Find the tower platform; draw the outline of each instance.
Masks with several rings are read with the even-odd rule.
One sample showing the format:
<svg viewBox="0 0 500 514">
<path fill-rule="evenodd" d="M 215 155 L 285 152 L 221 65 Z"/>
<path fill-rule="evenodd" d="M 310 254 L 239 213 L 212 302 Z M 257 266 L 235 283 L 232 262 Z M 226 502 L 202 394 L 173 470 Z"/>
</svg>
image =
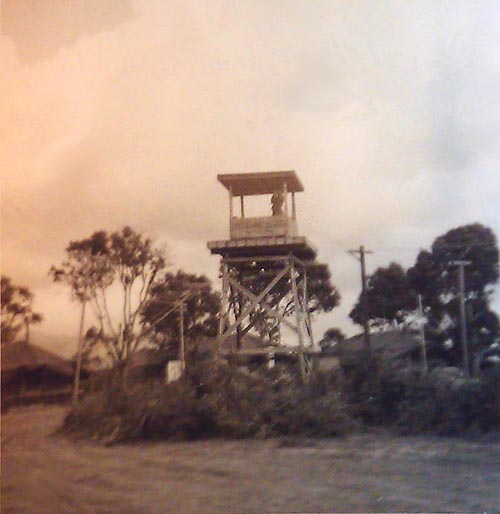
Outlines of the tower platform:
<svg viewBox="0 0 500 514">
<path fill-rule="evenodd" d="M 292 255 L 294 257 L 305 262 L 314 260 L 316 256 L 316 249 L 308 242 L 307 238 L 300 236 L 268 236 L 266 237 L 256 237 L 241 239 L 220 240 L 216 241 L 209 241 L 207 245 L 212 254 L 217 254 L 225 258 L 240 257 L 252 258 L 253 257 L 272 257 Z"/>
</svg>

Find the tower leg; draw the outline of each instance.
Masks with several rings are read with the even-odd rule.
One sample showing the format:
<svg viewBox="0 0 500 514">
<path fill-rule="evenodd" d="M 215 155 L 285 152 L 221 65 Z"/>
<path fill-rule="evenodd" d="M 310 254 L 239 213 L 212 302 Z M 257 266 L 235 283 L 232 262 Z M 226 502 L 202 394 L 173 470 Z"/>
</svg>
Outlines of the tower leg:
<svg viewBox="0 0 500 514">
<path fill-rule="evenodd" d="M 297 328 L 297 332 L 299 341 L 300 357 L 300 368 L 302 380 L 306 382 L 307 376 L 307 365 L 304 350 L 304 341 L 302 317 L 302 310 L 299 297 L 296 279 L 296 272 L 295 267 L 292 261 L 290 268 L 290 273 L 292 292 L 294 300 L 295 306 L 295 312 Z"/>
<path fill-rule="evenodd" d="M 225 331 L 228 324 L 229 306 L 229 270 L 227 264 L 223 263 L 221 264 L 222 284 L 222 295 L 219 314 L 219 318 L 218 339 L 220 340 Z"/>
</svg>

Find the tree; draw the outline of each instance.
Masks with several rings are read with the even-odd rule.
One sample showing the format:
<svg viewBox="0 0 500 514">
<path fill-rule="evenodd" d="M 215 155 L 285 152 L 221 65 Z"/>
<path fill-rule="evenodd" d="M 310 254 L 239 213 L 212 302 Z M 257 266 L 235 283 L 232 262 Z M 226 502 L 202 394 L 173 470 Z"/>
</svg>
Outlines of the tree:
<svg viewBox="0 0 500 514">
<path fill-rule="evenodd" d="M 88 238 L 71 242 L 66 249 L 67 257 L 60 267 L 51 267 L 50 273 L 54 280 L 66 282 L 70 287 L 74 299 L 82 303 L 82 314 L 85 305 L 89 303 L 97 324 L 95 331 L 98 340 L 117 369 L 124 377 L 131 356 L 146 339 L 147 331 L 141 319 L 140 314 L 150 297 L 151 291 L 166 267 L 166 259 L 160 251 L 154 248 L 151 240 L 128 227 L 109 234 L 104 231 L 95 232 Z M 120 308 L 112 313 L 109 307 L 111 295 Z M 80 339 L 84 330 L 81 322 Z"/>
<path fill-rule="evenodd" d="M 33 310 L 33 305 L 34 295 L 27 287 L 14 285 L 10 277 L 2 275 L 1 278 L 1 340 L 2 344 L 7 344 L 17 340 L 24 326 L 25 331 L 25 339 L 29 344 L 29 330 L 31 324 L 42 322 L 43 316 Z"/>
<path fill-rule="evenodd" d="M 346 337 L 344 333 L 339 327 L 333 327 L 326 330 L 322 338 L 319 343 L 322 350 L 326 350 L 334 347 L 338 344 L 344 341 Z"/>
<path fill-rule="evenodd" d="M 377 327 L 383 327 L 395 322 L 399 324 L 404 322 L 410 313 L 416 309 L 417 305 L 417 296 L 415 292 L 411 287 L 407 277 L 406 272 L 402 266 L 392 261 L 388 267 L 379 267 L 368 280 L 366 293 L 367 299 L 368 318 L 372 326 Z M 363 325 L 363 316 L 360 296 L 350 314 L 351 319 L 359 325 Z"/>
<path fill-rule="evenodd" d="M 495 234 L 490 228 L 478 223 L 474 223 L 453 229 L 438 237 L 433 243 L 430 251 L 423 250 L 419 253 L 415 265 L 408 270 L 408 278 L 413 288 L 421 294 L 427 318 L 426 332 L 429 338 L 437 343 L 434 352 L 452 364 L 460 363 L 461 355 L 460 342 L 459 291 L 457 268 L 451 264 L 455 261 L 464 260 L 470 262 L 465 268 L 465 297 L 468 316 L 467 325 L 469 336 L 469 349 L 476 358 L 500 336 L 500 325 L 498 316 L 490 309 L 490 302 L 493 289 L 499 278 L 498 264 L 499 254 Z"/>
<path fill-rule="evenodd" d="M 167 273 L 153 286 L 149 299 L 142 310 L 141 317 L 147 328 L 153 336 L 152 341 L 160 351 L 164 352 L 171 358 L 179 358 L 180 307 L 182 302 L 183 330 L 186 338 L 191 341 L 201 336 L 213 337 L 217 334 L 220 299 L 219 294 L 212 291 L 210 281 L 205 276 L 186 273 L 180 270 L 176 273 Z"/>
</svg>

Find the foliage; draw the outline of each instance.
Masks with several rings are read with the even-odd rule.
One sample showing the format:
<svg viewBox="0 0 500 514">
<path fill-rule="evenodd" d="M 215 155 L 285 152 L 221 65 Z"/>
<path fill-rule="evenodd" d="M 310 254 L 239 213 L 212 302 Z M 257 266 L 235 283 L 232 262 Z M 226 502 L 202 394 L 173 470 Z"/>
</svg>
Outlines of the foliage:
<svg viewBox="0 0 500 514">
<path fill-rule="evenodd" d="M 88 396 L 70 412 L 64 423 L 65 432 L 81 433 L 106 440 L 118 441 L 122 440 L 170 438 L 179 439 L 194 439 L 202 437 L 226 437 L 325 436 L 344 434 L 355 426 L 337 383 L 338 378 L 332 375 L 319 375 L 305 387 L 298 380 L 281 376 L 274 369 L 264 373 L 250 373 L 217 361 L 211 361 L 196 369 L 192 369 L 180 381 L 167 385 L 160 382 L 153 382 L 132 384 L 127 391 L 113 387 Z"/>
<path fill-rule="evenodd" d="M 170 358 L 177 358 L 179 345 L 180 307 L 179 299 L 183 299 L 183 329 L 186 338 L 193 339 L 202 336 L 215 336 L 217 332 L 220 301 L 219 295 L 212 291 L 210 282 L 206 277 L 179 271 L 175 273 L 167 273 L 152 287 L 150 296 L 141 313 L 141 319 L 151 331 L 155 345 Z"/>
<path fill-rule="evenodd" d="M 468 346 L 475 369 L 479 369 L 482 357 L 487 350 L 500 336 L 500 321 L 497 314 L 491 310 L 490 303 L 493 287 L 499 280 L 499 253 L 495 235 L 491 229 L 476 223 L 455 228 L 436 238 L 430 250 L 420 250 L 414 265 L 407 272 L 398 264 L 393 262 L 387 267 L 378 268 L 368 281 L 367 293 L 368 316 L 372 326 L 385 327 L 394 321 L 398 324 L 412 322 L 417 304 L 417 296 L 421 295 L 424 312 L 426 337 L 429 342 L 428 352 L 430 358 L 440 358 L 449 364 L 457 364 L 461 359 L 458 267 L 452 265 L 453 261 L 464 260 L 470 262 L 465 268 L 465 294 L 467 314 Z M 363 319 L 360 297 L 349 315 L 355 323 L 362 324 Z"/>
<path fill-rule="evenodd" d="M 318 312 L 328 312 L 339 305 L 341 297 L 339 291 L 331 282 L 331 274 L 327 265 L 319 263 L 315 263 L 307 267 L 307 286 L 309 302 L 307 307 L 311 313 Z"/>
<path fill-rule="evenodd" d="M 66 250 L 66 260 L 58 267 L 52 266 L 49 273 L 56 282 L 62 281 L 69 285 L 74 300 L 91 305 L 97 325 L 87 339 L 104 347 L 107 354 L 118 369 L 124 370 L 130 357 L 144 340 L 147 334 L 140 318 L 140 313 L 149 299 L 152 289 L 166 266 L 166 260 L 160 251 L 153 248 L 152 241 L 128 227 L 109 234 L 104 231 L 94 232 L 90 237 L 77 241 L 71 241 Z M 109 308 L 109 298 L 119 296 L 120 314 L 114 317 Z"/>
<path fill-rule="evenodd" d="M 489 305 L 493 286 L 498 282 L 499 276 L 498 266 L 499 254 L 495 235 L 491 229 L 480 224 L 476 223 L 459 227 L 449 231 L 435 240 L 430 251 L 423 250 L 419 253 L 415 265 L 408 270 L 408 278 L 413 288 L 421 294 L 427 318 L 426 332 L 429 338 L 437 343 L 435 354 L 444 358 L 451 363 L 460 362 L 460 335 L 458 285 L 457 267 L 451 265 L 454 261 L 465 260 L 469 262 L 465 269 L 465 296 L 468 314 L 469 350 L 476 355 L 493 343 L 500 335 L 500 323 L 497 314 L 491 310 Z M 451 340 L 454 344 L 449 349 L 443 344 Z"/>
<path fill-rule="evenodd" d="M 495 368 L 485 371 L 476 379 L 466 379 L 462 371 L 457 368 L 436 367 L 427 373 L 410 361 L 387 361 L 374 356 L 371 367 L 361 354 L 357 359 L 343 365 L 346 378 L 345 395 L 354 416 L 361 420 L 365 425 L 387 427 L 404 434 L 420 434 L 425 433 L 452 436 L 483 433 L 500 429 L 500 370 Z"/>
<path fill-rule="evenodd" d="M 406 272 L 401 265 L 393 262 L 387 267 L 379 267 L 368 280 L 366 293 L 367 299 L 368 318 L 373 327 L 382 327 L 395 322 L 399 324 L 403 322 L 407 317 L 409 313 L 415 310 L 417 306 L 417 297 L 415 291 L 412 290 L 407 277 Z M 356 304 L 350 314 L 351 319 L 359 325 L 363 325 L 363 315 L 360 295 Z"/>
<path fill-rule="evenodd" d="M 167 385 L 158 379 L 132 383 L 126 390 L 112 385 L 88 394 L 74 407 L 63 424 L 66 432 L 95 437 L 107 442 L 147 439 L 196 439 L 208 437 L 319 437 L 339 435 L 365 427 L 384 427 L 405 434 L 426 433 L 440 435 L 456 435 L 477 434 L 500 429 L 500 371 L 497 367 L 482 372 L 478 379 L 466 379 L 460 369 L 437 367 L 426 373 L 407 359 L 382 359 L 377 356 L 370 360 L 366 358 L 365 349 L 361 347 L 355 358 L 342 362 L 343 372 L 316 372 L 304 386 L 297 374 L 285 373 L 277 367 L 252 372 L 209 358 L 191 355 L 186 373 L 179 381 Z"/>
<path fill-rule="evenodd" d="M 33 310 L 33 303 L 34 295 L 27 287 L 14 285 L 10 277 L 2 275 L 1 278 L 1 340 L 2 344 L 13 342 L 17 340 L 24 325 L 26 332 L 26 340 L 28 340 L 29 332 L 29 325 L 42 322 L 43 316 Z"/>
<path fill-rule="evenodd" d="M 322 338 L 319 343 L 323 351 L 329 348 L 332 348 L 338 344 L 345 340 L 346 337 L 344 333 L 339 327 L 333 327 L 326 330 Z"/>
<path fill-rule="evenodd" d="M 500 429 L 500 375 L 493 373 L 484 376 L 479 379 L 444 379 L 438 376 L 416 376 L 402 384 L 404 393 L 397 406 L 397 417 L 395 424 L 399 431 L 406 434 L 431 433 L 439 435 L 454 436 L 468 434 L 477 434 Z"/>
</svg>

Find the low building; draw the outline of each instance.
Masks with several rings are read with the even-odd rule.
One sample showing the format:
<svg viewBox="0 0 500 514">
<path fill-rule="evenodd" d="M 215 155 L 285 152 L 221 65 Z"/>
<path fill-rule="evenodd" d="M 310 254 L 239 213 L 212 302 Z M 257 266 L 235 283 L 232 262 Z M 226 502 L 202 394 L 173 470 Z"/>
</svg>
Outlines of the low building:
<svg viewBox="0 0 500 514">
<path fill-rule="evenodd" d="M 416 363 L 421 362 L 422 358 L 422 343 L 417 335 L 410 332 L 393 330 L 384 332 L 378 332 L 370 334 L 370 349 L 372 354 L 377 360 L 389 363 L 394 363 L 405 361 L 410 361 Z M 330 352 L 338 357 L 342 366 L 347 367 L 355 364 L 362 359 L 366 359 L 366 348 L 363 334 L 359 334 L 355 336 L 347 338 L 333 347 Z"/>
<path fill-rule="evenodd" d="M 34 345 L 23 342 L 17 342 L 3 345 L 1 349 L 1 370 L 2 406 L 4 407 L 14 404 L 21 404 L 34 403 L 38 401 L 58 401 L 68 399 L 71 394 L 74 372 L 72 363 L 54 353 Z"/>
</svg>

